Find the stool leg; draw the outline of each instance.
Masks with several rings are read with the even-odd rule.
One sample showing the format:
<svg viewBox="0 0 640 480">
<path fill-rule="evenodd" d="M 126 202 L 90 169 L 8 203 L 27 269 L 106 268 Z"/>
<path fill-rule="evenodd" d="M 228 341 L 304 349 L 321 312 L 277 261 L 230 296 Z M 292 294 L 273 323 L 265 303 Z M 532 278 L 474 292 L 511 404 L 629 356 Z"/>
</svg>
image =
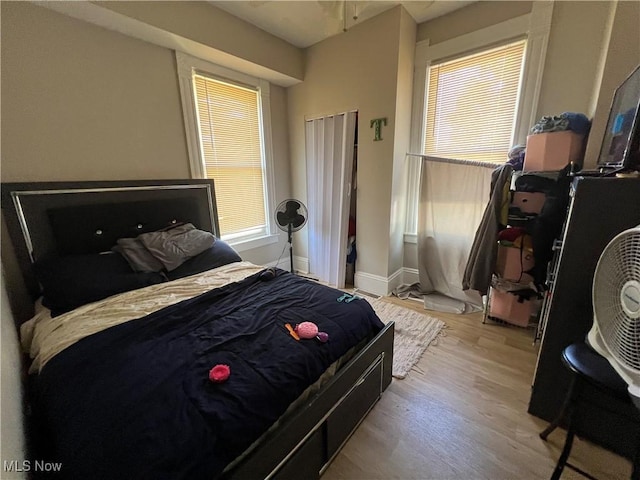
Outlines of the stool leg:
<svg viewBox="0 0 640 480">
<path fill-rule="evenodd" d="M 574 439 L 574 432 L 572 427 L 570 425 L 567 435 L 563 449 L 560 457 L 557 463 L 554 471 L 551 477 L 551 480 L 559 480 L 567 461 L 572 448 L 572 444 Z"/>
<path fill-rule="evenodd" d="M 573 375 L 570 383 L 568 391 L 566 395 L 559 413 L 556 418 L 552 421 L 544 431 L 539 434 L 540 438 L 546 441 L 549 434 L 551 434 L 559 425 L 565 417 L 568 411 L 571 404 L 574 393 L 576 381 L 576 377 L 577 376 Z"/>
<path fill-rule="evenodd" d="M 635 458 L 634 456 L 632 468 L 631 480 L 640 480 L 640 447 L 639 445 L 636 449 Z"/>
</svg>

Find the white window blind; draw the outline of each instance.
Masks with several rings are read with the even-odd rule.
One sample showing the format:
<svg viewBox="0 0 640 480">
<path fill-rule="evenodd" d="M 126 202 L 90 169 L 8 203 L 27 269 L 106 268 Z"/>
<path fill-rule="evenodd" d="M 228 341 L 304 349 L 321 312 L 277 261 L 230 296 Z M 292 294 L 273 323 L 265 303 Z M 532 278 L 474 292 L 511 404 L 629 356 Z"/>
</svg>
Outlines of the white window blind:
<svg viewBox="0 0 640 480">
<path fill-rule="evenodd" d="M 440 157 L 468 160 L 505 162 L 512 144 L 526 40 L 517 42 L 430 66 L 427 74 L 426 107 L 424 147 L 424 154 Z"/>
<path fill-rule="evenodd" d="M 260 93 L 258 89 L 233 84 L 198 74 L 194 74 L 194 86 L 200 145 L 206 177 L 214 179 L 221 237 L 225 239 L 231 239 L 253 234 L 260 235 L 266 234 L 268 229 L 265 203 L 265 169 L 260 102 Z"/>
</svg>

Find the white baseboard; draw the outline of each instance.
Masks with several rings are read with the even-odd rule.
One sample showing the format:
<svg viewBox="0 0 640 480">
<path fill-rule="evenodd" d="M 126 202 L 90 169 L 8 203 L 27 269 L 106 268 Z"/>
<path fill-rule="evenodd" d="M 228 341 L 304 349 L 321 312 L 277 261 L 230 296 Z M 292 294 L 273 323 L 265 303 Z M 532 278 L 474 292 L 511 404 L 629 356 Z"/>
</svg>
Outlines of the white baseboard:
<svg viewBox="0 0 640 480">
<path fill-rule="evenodd" d="M 359 289 L 372 294 L 383 296 L 387 295 L 398 286 L 402 284 L 402 269 L 400 269 L 388 277 L 380 276 L 363 272 L 356 271 L 354 277 L 355 288 Z"/>
<path fill-rule="evenodd" d="M 303 273 L 309 273 L 309 259 L 306 257 L 299 257 L 295 255 L 293 257 L 293 268 L 296 272 Z M 287 262 L 287 267 L 289 264 L 289 262 Z"/>
<path fill-rule="evenodd" d="M 385 277 L 364 272 L 356 271 L 354 278 L 355 288 L 359 289 L 372 294 L 383 296 L 387 295 L 397 287 L 403 284 L 411 284 L 419 282 L 417 269 L 403 267 L 395 272 L 389 277 Z M 306 257 L 294 256 L 294 269 L 299 273 L 309 275 L 309 259 Z M 289 271 L 289 262 L 281 262 L 278 267 Z M 275 266 L 275 261 L 267 265 L 268 266 Z"/>
<path fill-rule="evenodd" d="M 363 272 L 356 271 L 354 277 L 354 287 L 369 293 L 382 296 L 387 295 L 388 291 L 388 282 L 386 277 L 384 277 Z"/>
<path fill-rule="evenodd" d="M 390 293 L 398 287 L 403 284 L 404 277 L 403 274 L 403 269 L 401 268 L 392 274 L 387 280 L 387 285 L 388 293 Z"/>
<path fill-rule="evenodd" d="M 304 274 L 308 274 L 309 270 L 309 265 L 308 258 L 304 257 L 294 256 L 293 259 L 293 267 L 296 272 Z M 279 261 L 278 268 L 283 270 L 290 271 L 290 261 L 288 255 L 286 258 L 284 257 Z M 267 267 L 275 267 L 277 262 L 278 261 L 274 261 L 264 264 Z"/>
<path fill-rule="evenodd" d="M 356 271 L 355 276 L 355 288 L 374 294 L 384 296 L 389 294 L 397 287 L 404 284 L 411 284 L 419 282 L 418 269 L 404 267 L 394 272 L 390 277 L 384 277 L 363 272 Z"/>
<path fill-rule="evenodd" d="M 402 270 L 402 283 L 410 285 L 419 282 L 419 273 L 418 269 L 413 268 L 403 267 Z"/>
<path fill-rule="evenodd" d="M 309 274 L 309 258 L 305 257 L 294 256 L 293 263 L 294 261 L 294 268 L 297 272 L 305 274 Z"/>
</svg>

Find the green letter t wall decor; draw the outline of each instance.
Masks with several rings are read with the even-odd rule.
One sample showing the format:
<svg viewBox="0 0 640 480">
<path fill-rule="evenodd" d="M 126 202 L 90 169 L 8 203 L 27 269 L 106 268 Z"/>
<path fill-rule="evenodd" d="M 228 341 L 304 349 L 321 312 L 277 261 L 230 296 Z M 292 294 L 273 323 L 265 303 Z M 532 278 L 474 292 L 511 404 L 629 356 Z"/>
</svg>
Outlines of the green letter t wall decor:
<svg viewBox="0 0 640 480">
<path fill-rule="evenodd" d="M 381 135 L 381 129 L 382 125 L 386 126 L 387 124 L 387 118 L 385 117 L 383 118 L 379 118 L 371 120 L 370 127 L 371 128 L 375 128 L 374 131 L 374 141 L 378 141 L 382 140 Z"/>
</svg>

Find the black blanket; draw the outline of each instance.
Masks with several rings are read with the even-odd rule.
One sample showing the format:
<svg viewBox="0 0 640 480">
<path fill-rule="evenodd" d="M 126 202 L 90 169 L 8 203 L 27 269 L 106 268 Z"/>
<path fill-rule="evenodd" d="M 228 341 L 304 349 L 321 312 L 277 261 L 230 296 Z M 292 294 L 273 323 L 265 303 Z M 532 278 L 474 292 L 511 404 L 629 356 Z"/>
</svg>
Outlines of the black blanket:
<svg viewBox="0 0 640 480">
<path fill-rule="evenodd" d="M 363 300 L 337 302 L 342 292 L 310 282 L 280 270 L 271 281 L 260 281 L 257 275 L 168 307 L 145 317 L 122 324 L 90 336 L 64 350 L 47 363 L 36 380 L 34 408 L 51 433 L 54 460 L 62 462 L 63 478 L 94 479 L 181 479 L 214 478 L 282 415 L 288 406 L 334 362 L 360 341 L 373 337 L 383 326 L 370 305 Z M 324 345 L 315 339 L 296 341 L 285 328 L 285 323 L 295 324 L 310 320 L 330 336 Z M 226 382 L 217 384 L 209 381 L 208 372 L 216 364 L 228 364 L 232 372 Z"/>
</svg>

